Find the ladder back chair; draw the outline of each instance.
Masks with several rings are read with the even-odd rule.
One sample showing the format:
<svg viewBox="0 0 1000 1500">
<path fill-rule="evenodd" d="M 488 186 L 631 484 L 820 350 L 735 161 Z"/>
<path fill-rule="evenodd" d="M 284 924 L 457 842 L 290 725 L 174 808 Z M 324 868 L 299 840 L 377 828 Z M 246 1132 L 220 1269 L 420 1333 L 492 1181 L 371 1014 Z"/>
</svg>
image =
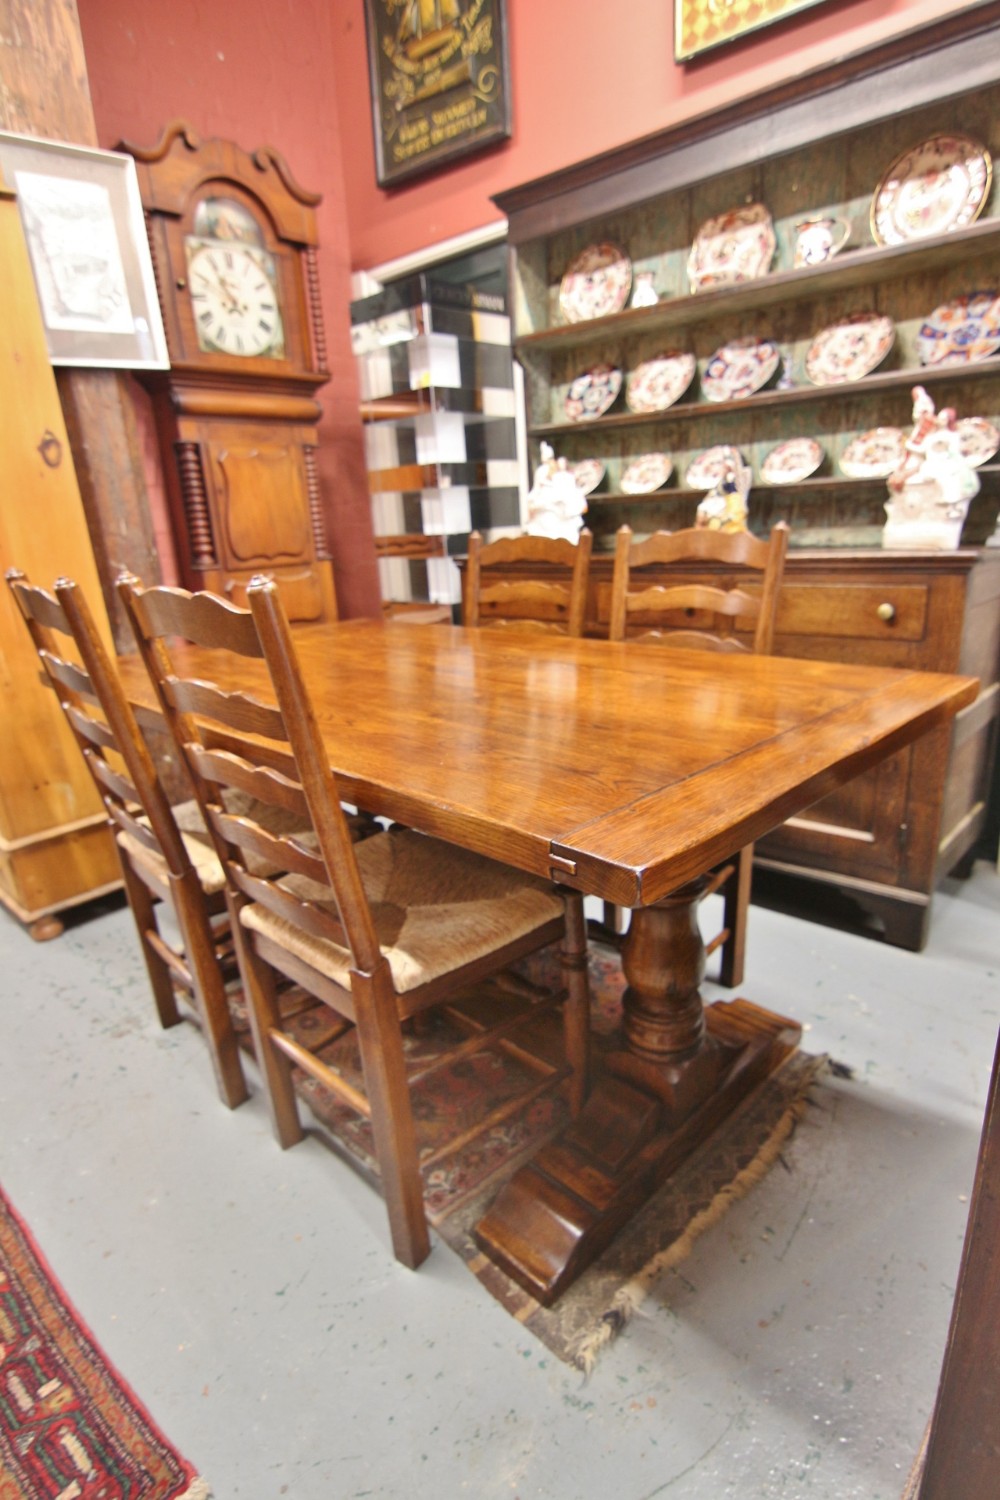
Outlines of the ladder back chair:
<svg viewBox="0 0 1000 1500">
<path fill-rule="evenodd" d="M 410 829 L 396 828 L 353 844 L 286 618 L 275 585 L 260 577 L 248 587 L 249 612 L 210 595 L 165 588 L 143 590 L 127 579 L 118 584 L 168 721 L 190 769 L 229 884 L 231 914 L 257 1053 L 279 1144 L 289 1148 L 302 1138 L 292 1070 L 295 1066 L 370 1121 L 395 1255 L 414 1269 L 430 1252 L 421 1171 L 539 1095 L 566 1083 L 573 1112 L 581 1107 L 587 1083 L 589 1032 L 586 932 L 581 896 Z M 439 1066 L 496 1047 L 529 1065 L 529 1086 L 431 1152 L 419 1150 L 411 1092 Z M 363 1087 L 357 1087 L 301 1041 L 282 1017 L 276 987 L 278 977 L 301 987 L 327 1015 L 326 1041 L 355 1031 Z M 432 1007 L 444 1008 L 459 1037 L 450 1053 L 407 1076 L 403 1026 Z M 511 962 L 561 940 L 565 988 L 529 1003 L 521 987 L 501 973 Z M 308 821 L 313 839 L 272 836 L 254 818 L 228 815 L 222 796 L 232 787 Z M 563 1045 L 529 1055 L 530 1033 L 545 1010 L 562 1009 Z M 226 654 L 226 688 L 184 663 L 190 643 Z M 493 979 L 491 1025 L 460 1001 Z M 279 877 L 254 873 L 250 855 L 286 872 Z"/>
<path fill-rule="evenodd" d="M 579 637 L 583 635 L 586 609 L 589 568 L 593 538 L 589 529 L 583 528 L 576 543 L 563 539 L 527 535 L 501 538 L 487 544 L 476 530 L 469 537 L 463 601 L 463 624 L 470 627 L 495 626 L 521 627 Z M 539 568 L 538 577 L 505 576 L 504 569 L 512 565 L 516 568 Z"/>
<path fill-rule="evenodd" d="M 32 585 L 23 573 L 12 568 L 6 575 L 44 669 L 44 679 L 55 691 L 106 808 L 115 833 L 126 895 L 135 922 L 161 1025 L 168 1028 L 181 1021 L 176 991 L 189 996 L 208 1044 L 219 1095 L 230 1108 L 246 1100 L 247 1090 L 227 1001 L 225 969 L 236 972 L 226 909 L 223 872 L 195 805 L 173 807 L 156 770 L 152 755 L 80 588 L 68 579 L 57 580 L 53 593 Z M 159 920 L 166 909 L 172 912 L 179 938 Z"/>
<path fill-rule="evenodd" d="M 612 641 L 637 640 L 665 646 L 769 654 L 773 646 L 776 613 L 790 530 L 784 522 L 776 524 L 766 541 L 744 531 L 728 533 L 702 528 L 656 533 L 638 542 L 627 525 L 617 531 L 612 586 L 609 637 Z M 723 900 L 723 929 L 705 945 L 707 955 L 721 948 L 719 979 L 727 988 L 741 985 L 745 970 L 746 930 L 751 891 L 753 846 L 749 845 L 711 872 L 703 896 L 721 892 Z M 620 920 L 614 907 L 606 905 L 601 935 L 615 937 Z M 683 567 L 695 573 L 700 563 L 712 567 L 713 581 L 670 574 L 671 569 Z M 750 593 L 744 585 L 752 577 L 758 586 Z M 653 579 L 643 573 L 651 566 L 658 571 Z"/>
</svg>

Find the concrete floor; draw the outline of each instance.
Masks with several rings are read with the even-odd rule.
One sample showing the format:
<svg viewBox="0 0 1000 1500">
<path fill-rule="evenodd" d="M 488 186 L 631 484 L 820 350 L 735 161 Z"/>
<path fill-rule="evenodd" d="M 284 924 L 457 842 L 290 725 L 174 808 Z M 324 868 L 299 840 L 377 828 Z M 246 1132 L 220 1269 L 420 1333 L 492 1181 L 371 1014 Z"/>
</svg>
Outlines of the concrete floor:
<svg viewBox="0 0 1000 1500">
<path fill-rule="evenodd" d="M 212 1483 L 216 1500 L 403 1500 L 529 1500 L 653 1500 L 897 1500 L 933 1402 L 954 1287 L 1000 1008 L 1000 877 L 981 863 L 971 880 L 937 895 L 929 948 L 918 956 L 753 908 L 746 995 L 808 1022 L 806 1045 L 852 1066 L 855 1079 L 826 1083 L 779 1167 L 698 1244 L 691 1258 L 664 1279 L 588 1380 L 560 1363 L 491 1301 L 442 1244 L 417 1275 L 392 1261 L 381 1200 L 314 1137 L 287 1154 L 273 1144 L 259 1090 L 233 1115 L 216 1103 L 203 1046 L 193 1026 L 158 1030 L 126 910 L 104 910 L 38 947 L 11 918 L 0 916 L 0 1176 L 101 1344 L 174 1443 Z"/>
</svg>

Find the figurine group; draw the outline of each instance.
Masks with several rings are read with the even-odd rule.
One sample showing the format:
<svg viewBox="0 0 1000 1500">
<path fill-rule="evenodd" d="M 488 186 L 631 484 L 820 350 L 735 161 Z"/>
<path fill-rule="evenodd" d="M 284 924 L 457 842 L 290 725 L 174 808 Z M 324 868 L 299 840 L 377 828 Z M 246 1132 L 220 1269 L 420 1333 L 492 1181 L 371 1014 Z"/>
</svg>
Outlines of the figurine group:
<svg viewBox="0 0 1000 1500">
<path fill-rule="evenodd" d="M 752 480 L 752 469 L 735 454 L 726 464 L 713 486 L 699 503 L 696 511 L 695 528 L 726 532 L 736 532 L 748 529 L 748 497 Z"/>
<path fill-rule="evenodd" d="M 887 518 L 883 531 L 883 546 L 929 550 L 957 548 L 969 503 L 981 487 L 977 473 L 962 452 L 954 408 L 944 408 L 936 414 L 933 400 L 922 386 L 913 387 L 913 428 L 906 441 L 903 459 L 887 480 L 890 497 L 885 506 Z"/>
<path fill-rule="evenodd" d="M 587 508 L 587 501 L 564 457 L 556 458 L 550 445 L 543 442 L 541 446 L 541 461 L 534 473 L 532 486 L 527 498 L 527 534 L 577 542 Z"/>
</svg>

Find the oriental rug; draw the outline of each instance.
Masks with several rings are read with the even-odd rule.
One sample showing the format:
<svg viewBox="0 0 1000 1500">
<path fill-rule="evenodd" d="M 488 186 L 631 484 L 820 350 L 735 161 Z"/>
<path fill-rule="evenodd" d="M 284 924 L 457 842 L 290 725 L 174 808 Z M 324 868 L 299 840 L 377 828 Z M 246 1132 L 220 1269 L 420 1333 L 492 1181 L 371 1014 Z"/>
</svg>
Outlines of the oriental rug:
<svg viewBox="0 0 1000 1500">
<path fill-rule="evenodd" d="M 210 1489 L 168 1444 L 140 1402 L 107 1360 L 62 1290 L 24 1223 L 0 1190 L 0 1500 L 208 1500 Z"/>
<path fill-rule="evenodd" d="M 826 1060 L 797 1052 L 730 1117 L 617 1236 L 613 1244 L 549 1310 L 541 1306 L 482 1255 L 472 1239 L 473 1228 L 508 1177 L 569 1121 L 561 1095 L 543 1095 L 467 1146 L 424 1169 L 427 1215 L 442 1239 L 484 1287 L 522 1325 L 564 1361 L 588 1372 L 599 1353 L 626 1325 L 655 1281 L 688 1255 L 697 1239 L 771 1169 L 808 1105 L 810 1091 L 826 1069 Z M 420 1150 L 429 1155 L 445 1140 L 455 1139 L 507 1096 L 521 1092 L 533 1078 L 517 1060 L 502 1052 L 483 1052 L 437 1070 L 412 1094 Z M 295 1083 L 300 1100 L 307 1104 L 331 1146 L 377 1185 L 378 1172 L 369 1125 L 317 1081 L 299 1073 Z M 329 1010 L 289 997 L 285 1027 L 359 1089 L 363 1080 L 353 1033 L 327 1040 L 337 1026 Z M 589 955 L 594 1053 L 611 1046 L 618 1032 L 624 983 L 618 952 L 591 942 Z M 453 1032 L 447 1018 L 434 1014 L 404 1041 L 408 1062 L 417 1071 L 466 1034 Z M 547 949 L 517 966 L 525 988 L 559 986 L 557 951 Z M 232 998 L 236 1027 L 246 1048 L 251 1045 L 241 996 Z M 549 1015 L 553 1056 L 561 1046 L 558 1027 Z M 498 1003 L 511 1004 L 509 993 Z"/>
</svg>

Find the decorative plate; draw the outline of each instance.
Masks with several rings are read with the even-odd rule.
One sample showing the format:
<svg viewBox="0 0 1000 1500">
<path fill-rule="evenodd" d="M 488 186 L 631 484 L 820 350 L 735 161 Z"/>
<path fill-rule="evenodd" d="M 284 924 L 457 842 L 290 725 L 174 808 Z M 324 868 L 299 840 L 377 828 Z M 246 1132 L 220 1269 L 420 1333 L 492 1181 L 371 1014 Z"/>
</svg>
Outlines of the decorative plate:
<svg viewBox="0 0 1000 1500">
<path fill-rule="evenodd" d="M 701 381 L 702 394 L 710 401 L 725 401 L 747 397 L 763 387 L 773 376 L 781 361 L 781 353 L 777 345 L 768 340 L 758 340 L 751 337 L 733 340 L 719 348 L 710 358 Z"/>
<path fill-rule="evenodd" d="M 957 420 L 956 429 L 959 435 L 961 453 L 972 466 L 977 467 L 992 458 L 1000 448 L 1000 432 L 994 424 L 983 418 L 974 417 Z"/>
<path fill-rule="evenodd" d="M 916 341 L 919 359 L 923 365 L 950 365 L 970 363 L 987 358 L 1000 348 L 1000 294 L 995 289 L 965 294 L 938 307 L 921 326 Z"/>
<path fill-rule="evenodd" d="M 892 347 L 895 336 L 894 324 L 889 317 L 870 312 L 854 314 L 824 329 L 814 340 L 806 356 L 805 369 L 808 378 L 816 385 L 830 385 L 858 380 L 872 371 L 882 362 Z"/>
<path fill-rule="evenodd" d="M 608 410 L 619 394 L 622 383 L 622 373 L 620 369 L 606 364 L 598 364 L 578 376 L 570 385 L 564 403 L 566 413 L 570 419 L 575 421 L 597 418 Z"/>
<path fill-rule="evenodd" d="M 732 467 L 739 468 L 746 464 L 742 454 L 737 448 L 727 445 L 718 445 L 705 450 L 692 461 L 685 474 L 685 482 L 690 489 L 707 491 L 712 489 L 718 479 L 723 477 L 727 469 Z"/>
<path fill-rule="evenodd" d="M 587 247 L 572 260 L 561 281 L 559 295 L 559 306 L 567 322 L 575 323 L 615 313 L 625 307 L 632 284 L 632 264 L 626 253 L 614 244 L 604 242 Z"/>
<path fill-rule="evenodd" d="M 761 479 L 768 484 L 777 485 L 797 483 L 807 478 L 820 467 L 825 456 L 825 451 L 819 442 L 811 438 L 800 437 L 786 440 L 769 451 L 761 466 Z"/>
<path fill-rule="evenodd" d="M 638 495 L 649 493 L 662 487 L 669 479 L 673 471 L 673 463 L 669 456 L 661 453 L 649 453 L 633 459 L 623 471 L 620 482 L 621 493 Z"/>
<path fill-rule="evenodd" d="M 639 364 L 628 378 L 626 389 L 626 403 L 632 412 L 645 413 L 661 411 L 673 405 L 688 388 L 697 369 L 695 355 L 688 353 L 672 351 L 654 357 Z"/>
<path fill-rule="evenodd" d="M 906 436 L 902 430 L 894 427 L 878 427 L 858 435 L 848 444 L 840 458 L 840 470 L 849 478 L 870 478 L 885 477 L 892 473 L 904 457 Z"/>
<path fill-rule="evenodd" d="M 696 235 L 688 260 L 688 274 L 692 291 L 696 292 L 711 287 L 757 279 L 767 273 L 776 247 L 776 239 L 770 214 L 764 205 L 756 203 L 737 207 L 706 221 Z"/>
<path fill-rule="evenodd" d="M 569 465 L 578 488 L 586 495 L 592 493 L 601 483 L 605 475 L 605 466 L 601 461 L 594 459 L 588 459 Z"/>
<path fill-rule="evenodd" d="M 962 134 L 934 136 L 901 155 L 890 167 L 875 190 L 869 215 L 873 237 L 878 245 L 893 245 L 966 227 L 977 219 L 989 195 L 993 168 L 988 150 L 976 141 Z"/>
</svg>

